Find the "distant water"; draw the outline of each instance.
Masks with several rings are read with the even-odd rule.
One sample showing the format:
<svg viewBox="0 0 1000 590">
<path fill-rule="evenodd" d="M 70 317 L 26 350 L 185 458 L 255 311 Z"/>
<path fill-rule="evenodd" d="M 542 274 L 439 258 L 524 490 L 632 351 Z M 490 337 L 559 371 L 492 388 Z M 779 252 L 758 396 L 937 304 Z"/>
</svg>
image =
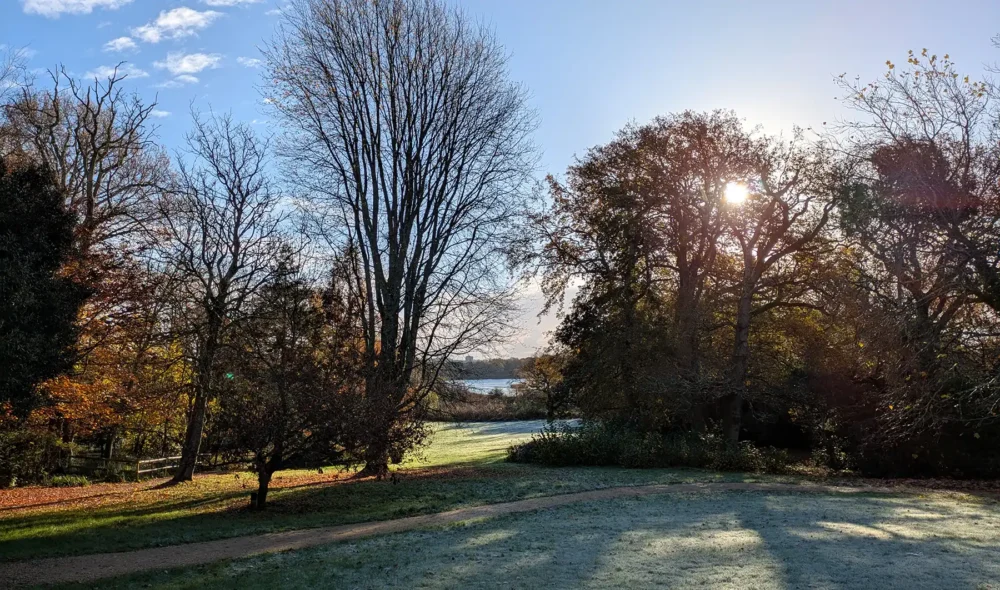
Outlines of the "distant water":
<svg viewBox="0 0 1000 590">
<path fill-rule="evenodd" d="M 513 385 L 520 382 L 520 379 L 468 379 L 464 380 L 457 380 L 458 383 L 462 383 L 471 391 L 475 393 L 486 394 L 491 393 L 494 389 L 499 389 L 506 394 L 511 394 L 513 391 Z"/>
</svg>

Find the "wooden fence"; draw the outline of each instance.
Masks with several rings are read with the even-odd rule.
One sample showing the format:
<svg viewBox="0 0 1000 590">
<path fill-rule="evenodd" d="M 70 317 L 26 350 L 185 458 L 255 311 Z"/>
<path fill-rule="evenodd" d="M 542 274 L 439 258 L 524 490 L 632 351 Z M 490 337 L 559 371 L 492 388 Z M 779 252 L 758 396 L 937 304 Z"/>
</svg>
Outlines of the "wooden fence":
<svg viewBox="0 0 1000 590">
<path fill-rule="evenodd" d="M 130 479 L 137 479 L 141 477 L 148 477 L 158 474 L 168 474 L 180 466 L 180 456 L 149 459 L 110 459 L 92 455 L 76 455 L 69 458 L 67 464 L 67 472 L 76 473 L 104 478 L 113 473 L 118 473 Z M 210 455 L 202 453 L 199 457 L 199 464 L 203 465 Z"/>
</svg>

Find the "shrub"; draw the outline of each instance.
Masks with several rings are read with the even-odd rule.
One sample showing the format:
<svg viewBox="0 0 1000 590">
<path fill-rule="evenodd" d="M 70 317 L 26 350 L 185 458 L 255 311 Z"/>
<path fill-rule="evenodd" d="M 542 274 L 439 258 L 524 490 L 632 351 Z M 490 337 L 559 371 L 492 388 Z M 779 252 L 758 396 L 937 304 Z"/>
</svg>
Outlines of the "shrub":
<svg viewBox="0 0 1000 590">
<path fill-rule="evenodd" d="M 558 425 L 549 427 L 525 443 L 511 447 L 508 451 L 507 461 L 557 466 L 589 465 L 594 466 L 620 466 L 634 468 L 665 467 L 701 467 L 724 471 L 783 473 L 788 470 L 790 459 L 786 451 L 772 448 L 760 448 L 745 440 L 734 448 L 728 447 L 720 436 L 713 434 L 699 436 L 691 433 L 643 433 L 611 423 L 601 422 L 587 422 L 580 426 Z"/>
<path fill-rule="evenodd" d="M 51 478 L 48 483 L 53 487 L 83 487 L 91 484 L 87 477 L 80 475 L 59 475 Z"/>
<path fill-rule="evenodd" d="M 29 428 L 0 429 L 0 487 L 11 487 L 15 485 L 24 485 L 44 482 L 48 475 L 60 467 L 61 458 L 67 453 L 67 445 L 61 442 L 59 438 L 49 431 Z"/>
<path fill-rule="evenodd" d="M 138 474 L 119 463 L 109 463 L 101 476 L 102 481 L 110 483 L 122 483 L 136 480 Z"/>
</svg>

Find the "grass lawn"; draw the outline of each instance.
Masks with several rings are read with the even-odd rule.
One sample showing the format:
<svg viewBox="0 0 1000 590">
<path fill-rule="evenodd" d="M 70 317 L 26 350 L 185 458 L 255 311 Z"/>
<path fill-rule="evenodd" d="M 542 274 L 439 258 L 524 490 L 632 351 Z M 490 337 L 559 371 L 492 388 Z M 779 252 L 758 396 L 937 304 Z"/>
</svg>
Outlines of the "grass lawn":
<svg viewBox="0 0 1000 590">
<path fill-rule="evenodd" d="M 502 461 L 507 446 L 526 439 L 543 425 L 541 421 L 512 423 L 437 424 L 429 445 L 400 468 L 398 482 L 348 481 L 349 475 L 328 469 L 321 475 L 313 471 L 292 471 L 279 473 L 265 513 L 253 513 L 245 508 L 255 481 L 249 472 L 198 476 L 193 482 L 171 487 L 158 487 L 155 482 L 138 485 L 103 485 L 71 491 L 88 497 L 41 503 L 32 499 L 50 490 L 0 490 L 0 561 L 14 561 L 37 557 L 110 552 L 293 529 L 387 519 L 464 507 L 612 486 L 693 481 L 752 480 L 756 478 L 694 470 L 631 470 L 612 468 L 552 468 L 507 464 Z M 24 504 L 44 504 L 22 509 Z"/>
<path fill-rule="evenodd" d="M 89 585 L 85 587 L 220 588 L 522 588 L 686 587 L 783 589 L 788 588 L 997 588 L 1000 581 L 1000 514 L 995 505 L 962 502 L 936 497 L 733 492 L 664 495 L 588 503 L 392 535 L 186 569 L 142 574 Z"/>
</svg>

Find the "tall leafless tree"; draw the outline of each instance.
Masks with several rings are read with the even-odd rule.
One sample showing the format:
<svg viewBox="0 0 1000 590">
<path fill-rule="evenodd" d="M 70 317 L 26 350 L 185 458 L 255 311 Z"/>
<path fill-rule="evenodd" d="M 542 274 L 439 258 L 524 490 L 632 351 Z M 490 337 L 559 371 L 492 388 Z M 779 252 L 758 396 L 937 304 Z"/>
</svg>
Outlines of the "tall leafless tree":
<svg viewBox="0 0 1000 590">
<path fill-rule="evenodd" d="M 208 402 L 216 396 L 217 381 L 225 376 L 224 368 L 219 366 L 220 352 L 231 332 L 239 328 L 247 301 L 271 279 L 281 255 L 283 216 L 279 194 L 272 185 L 268 169 L 268 141 L 258 138 L 249 126 L 234 122 L 229 115 L 212 115 L 206 118 L 194 115 L 194 128 L 187 138 L 193 164 L 180 164 L 178 185 L 161 203 L 162 228 L 165 238 L 161 249 L 164 265 L 175 279 L 174 295 L 181 315 L 175 320 L 177 328 L 188 344 L 193 383 L 193 394 L 180 465 L 173 481 L 190 481 L 194 471 L 205 426 Z"/>
<path fill-rule="evenodd" d="M 105 79 L 99 79 L 83 84 L 62 70 L 50 72 L 52 86 L 46 90 L 33 85 L 21 87 L 5 108 L 7 118 L 27 156 L 47 166 L 53 173 L 67 200 L 67 207 L 78 215 L 77 248 L 85 258 L 94 247 L 119 243 L 145 233 L 143 224 L 154 210 L 152 204 L 169 168 L 166 155 L 155 140 L 155 127 L 149 121 L 156 103 L 145 104 L 137 95 L 126 92 L 124 85 L 127 75 L 116 69 Z"/>
<path fill-rule="evenodd" d="M 285 12 L 284 24 L 266 52 L 273 86 L 269 97 L 289 129 L 287 153 L 296 166 L 295 179 L 309 194 L 309 205 L 322 220 L 322 234 L 339 249 L 347 245 L 357 254 L 355 285 L 367 305 L 362 319 L 369 372 L 366 385 L 373 436 L 367 456 L 366 473 L 385 475 L 390 457 L 399 459 L 401 449 L 392 447 L 392 433 L 413 416 L 447 358 L 481 347 L 508 333 L 514 288 L 505 271 L 505 246 L 513 236 L 535 156 L 529 137 L 535 126 L 534 116 L 526 107 L 526 90 L 509 80 L 505 53 L 490 31 L 439 0 L 294 0 Z"/>
</svg>

